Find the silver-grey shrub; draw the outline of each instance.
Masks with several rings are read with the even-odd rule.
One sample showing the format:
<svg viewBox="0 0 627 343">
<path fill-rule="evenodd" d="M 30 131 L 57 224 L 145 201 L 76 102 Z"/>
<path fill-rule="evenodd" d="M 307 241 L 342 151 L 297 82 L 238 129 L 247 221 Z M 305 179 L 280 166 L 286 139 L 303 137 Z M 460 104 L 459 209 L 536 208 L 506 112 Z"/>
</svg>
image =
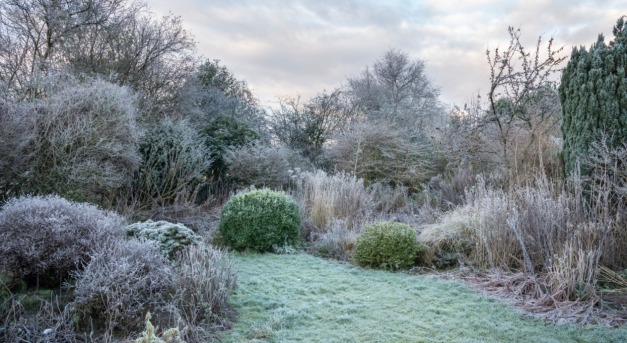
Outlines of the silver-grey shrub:
<svg viewBox="0 0 627 343">
<path fill-rule="evenodd" d="M 242 188 L 250 186 L 261 188 L 281 189 L 290 183 L 292 173 L 290 172 L 297 168 L 304 170 L 312 167 L 310 163 L 296 151 L 286 147 L 269 146 L 259 143 L 228 149 L 225 155 L 225 159 L 228 170 L 228 176 L 237 186 Z"/>
<path fill-rule="evenodd" d="M 0 209 L 0 273 L 9 273 L 14 276 L 23 278 L 32 284 L 38 284 L 53 286 L 57 285 L 83 262 L 87 261 L 91 253 L 104 239 L 117 235 L 123 223 L 123 218 L 112 212 L 104 211 L 91 204 L 72 202 L 58 196 L 26 196 L 11 199 Z"/>
<path fill-rule="evenodd" d="M 383 121 L 358 123 L 349 130 L 335 137 L 333 144 L 329 144 L 328 153 L 331 165 L 337 170 L 347 172 L 363 179 L 368 184 L 375 182 L 384 182 L 397 185 L 403 185 L 413 190 L 421 190 L 421 184 L 427 181 L 433 176 L 437 174 L 441 157 L 429 140 L 403 127 Z"/>
<path fill-rule="evenodd" d="M 178 252 L 187 246 L 192 245 L 203 245 L 202 238 L 192 230 L 184 225 L 179 223 L 172 223 L 165 221 L 155 221 L 149 220 L 147 221 L 134 223 L 125 227 L 124 230 L 127 235 L 140 239 L 145 239 L 157 243 L 160 250 L 165 256 L 172 257 Z"/>
<path fill-rule="evenodd" d="M 177 310 L 173 304 L 177 286 L 176 275 L 171 264 L 154 243 L 147 241 L 115 239 L 103 242 L 101 248 L 91 256 L 91 260 L 83 270 L 73 273 L 75 281 L 74 288 L 75 299 L 70 305 L 75 314 L 81 319 L 79 324 L 94 323 L 107 333 L 116 329 L 132 332 L 143 328 L 145 313 L 150 311 L 159 322 L 155 323 L 161 327 L 171 327 L 177 317 Z"/>
<path fill-rule="evenodd" d="M 0 176 L 5 181 L 0 186 L 4 188 L 3 193 L 20 194 L 28 192 L 39 193 L 56 193 L 69 198 L 102 202 L 113 194 L 116 189 L 126 185 L 140 161 L 138 150 L 140 131 L 136 123 L 136 97 L 130 90 L 100 79 L 88 79 L 82 82 L 67 74 L 55 74 L 35 81 L 28 86 L 36 90 L 31 97 L 18 102 L 7 102 L 0 118 Z"/>
</svg>

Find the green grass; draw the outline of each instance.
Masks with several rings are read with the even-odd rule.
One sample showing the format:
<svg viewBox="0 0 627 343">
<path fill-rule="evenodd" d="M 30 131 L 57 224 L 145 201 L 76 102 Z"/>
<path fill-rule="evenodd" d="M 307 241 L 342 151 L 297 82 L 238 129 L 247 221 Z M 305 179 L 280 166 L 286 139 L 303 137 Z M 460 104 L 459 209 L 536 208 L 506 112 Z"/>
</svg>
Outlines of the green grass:
<svg viewBox="0 0 627 343">
<path fill-rule="evenodd" d="M 294 255 L 234 255 L 239 275 L 239 286 L 230 301 L 239 313 L 234 328 L 223 335 L 222 342 L 480 342 L 627 342 L 627 328 L 615 329 L 598 327 L 554 326 L 529 318 L 515 308 L 481 295 L 459 282 L 442 280 L 436 278 L 364 269 L 336 263 L 304 254 Z"/>
</svg>

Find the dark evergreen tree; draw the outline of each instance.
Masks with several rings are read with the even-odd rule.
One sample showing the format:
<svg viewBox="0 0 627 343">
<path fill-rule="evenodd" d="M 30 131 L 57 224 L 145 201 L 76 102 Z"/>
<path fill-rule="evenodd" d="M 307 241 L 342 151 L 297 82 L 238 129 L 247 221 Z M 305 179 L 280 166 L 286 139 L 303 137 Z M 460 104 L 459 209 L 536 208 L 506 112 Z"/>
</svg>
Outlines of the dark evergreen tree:
<svg viewBox="0 0 627 343">
<path fill-rule="evenodd" d="M 601 132 L 605 132 L 610 139 L 609 143 L 615 146 L 627 141 L 627 35 L 626 31 L 627 27 L 626 17 L 622 16 L 618 21 L 613 30 L 614 40 L 606 44 L 603 35 L 599 35 L 597 42 L 587 51 L 584 47 L 574 48 L 569 62 L 563 73 L 559 93 L 562 106 L 563 121 L 562 128 L 564 142 L 562 155 L 567 173 L 575 168 L 577 160 L 587 154 L 590 144 L 599 138 Z"/>
</svg>

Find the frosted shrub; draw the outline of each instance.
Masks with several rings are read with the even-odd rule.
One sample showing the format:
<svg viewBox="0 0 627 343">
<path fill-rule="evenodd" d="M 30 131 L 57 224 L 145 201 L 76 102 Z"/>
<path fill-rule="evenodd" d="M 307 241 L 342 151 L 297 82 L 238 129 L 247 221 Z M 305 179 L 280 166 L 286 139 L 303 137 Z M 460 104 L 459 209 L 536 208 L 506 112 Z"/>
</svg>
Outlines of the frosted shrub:
<svg viewBox="0 0 627 343">
<path fill-rule="evenodd" d="M 237 277 L 231 260 L 226 253 L 208 246 L 189 246 L 182 250 L 178 256 L 177 263 L 177 301 L 178 307 L 188 329 L 185 335 L 189 342 L 201 342 L 210 341 L 206 325 L 210 323 L 219 323 L 224 320 L 228 313 L 227 299 L 236 286 Z"/>
<path fill-rule="evenodd" d="M 288 185 L 290 181 L 290 170 L 297 168 L 303 170 L 309 166 L 309 163 L 295 151 L 288 148 L 282 147 L 269 146 L 258 143 L 256 144 L 233 148 L 229 149 L 225 155 L 225 160 L 228 167 L 228 177 L 238 186 L 243 188 L 248 186 L 263 187 L 274 189 L 280 189 Z"/>
<path fill-rule="evenodd" d="M 139 131 L 136 122 L 136 98 L 129 89 L 98 79 L 81 82 L 66 74 L 48 76 L 29 86 L 41 90 L 37 98 L 12 105 L 0 119 L 0 153 L 6 163 L 0 163 L 0 177 L 6 181 L 4 193 L 17 194 L 28 192 L 43 193 L 56 193 L 68 198 L 92 201 L 110 200 L 114 190 L 126 185 L 141 160 L 138 153 Z"/>
<path fill-rule="evenodd" d="M 190 245 L 203 245 L 202 238 L 193 231 L 182 224 L 178 223 L 176 224 L 165 221 L 157 221 L 147 220 L 149 221 L 134 223 L 123 228 L 127 235 L 136 238 L 149 240 L 157 243 L 162 253 L 169 257 L 173 257 L 177 252 Z"/>
<path fill-rule="evenodd" d="M 415 190 L 419 189 L 421 183 L 428 181 L 430 177 L 436 174 L 439 167 L 441 157 L 427 139 L 423 137 L 417 137 L 408 130 L 383 121 L 358 124 L 337 137 L 329 149 L 330 162 L 337 170 L 349 172 L 364 180 L 368 183 L 377 182 L 386 182 L 397 185 L 401 184 Z"/>
<path fill-rule="evenodd" d="M 0 274 L 7 272 L 26 280 L 31 284 L 37 283 L 49 286 L 57 286 L 72 271 L 78 268 L 80 263 L 88 260 L 91 252 L 101 244 L 104 239 L 116 235 L 123 224 L 123 218 L 112 212 L 104 211 L 90 204 L 72 202 L 57 196 L 26 196 L 11 199 L 0 209 Z"/>
<path fill-rule="evenodd" d="M 194 187 L 198 185 L 200 180 L 211 164 L 210 153 L 199 136 L 189 125 L 185 120 L 174 121 L 167 119 L 149 129 L 143 138 L 140 147 L 140 152 L 142 156 L 142 162 L 134 176 L 132 200 L 136 209 L 149 209 L 153 207 L 171 205 L 176 202 L 178 197 L 192 193 Z"/>
<path fill-rule="evenodd" d="M 327 258 L 331 258 L 343 261 L 347 261 L 351 259 L 358 234 L 355 230 L 347 229 L 342 221 L 336 221 L 328 230 L 320 234 L 320 235 L 311 245 L 310 250 L 316 255 Z"/>
<path fill-rule="evenodd" d="M 102 247 L 92 255 L 91 261 L 80 271 L 73 273 L 75 280 L 74 291 L 75 299 L 70 305 L 84 324 L 92 322 L 103 325 L 102 329 L 110 332 L 115 329 L 130 331 L 138 331 L 144 326 L 143 315 L 149 311 L 159 319 L 159 327 L 170 325 L 177 312 L 176 307 L 172 305 L 177 286 L 175 273 L 168 261 L 154 244 L 144 241 L 115 239 L 104 242 Z"/>
</svg>

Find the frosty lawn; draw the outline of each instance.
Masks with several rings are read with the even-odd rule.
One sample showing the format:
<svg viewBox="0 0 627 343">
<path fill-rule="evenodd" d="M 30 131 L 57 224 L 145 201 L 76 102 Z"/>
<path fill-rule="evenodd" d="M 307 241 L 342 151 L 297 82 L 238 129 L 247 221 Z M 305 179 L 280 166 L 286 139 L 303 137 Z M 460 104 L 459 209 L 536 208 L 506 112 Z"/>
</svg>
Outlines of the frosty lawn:
<svg viewBox="0 0 627 343">
<path fill-rule="evenodd" d="M 521 311 L 479 294 L 461 283 L 429 277 L 362 269 L 321 259 L 304 254 L 294 255 L 234 255 L 239 273 L 239 286 L 230 301 L 238 312 L 238 318 L 233 329 L 224 334 L 223 342 L 548 342 L 627 342 L 627 328 L 615 329 L 601 327 L 551 326 L 525 316 Z"/>
</svg>

